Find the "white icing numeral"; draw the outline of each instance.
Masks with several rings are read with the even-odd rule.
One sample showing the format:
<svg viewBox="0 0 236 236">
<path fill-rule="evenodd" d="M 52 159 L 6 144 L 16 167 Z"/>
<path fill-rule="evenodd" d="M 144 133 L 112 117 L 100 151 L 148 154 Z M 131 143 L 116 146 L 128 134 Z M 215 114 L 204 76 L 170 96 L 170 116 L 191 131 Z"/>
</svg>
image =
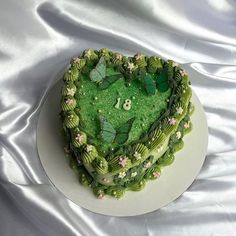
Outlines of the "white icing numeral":
<svg viewBox="0 0 236 236">
<path fill-rule="evenodd" d="M 116 109 L 119 109 L 120 107 L 120 98 L 117 98 L 117 102 L 115 106 Z"/>
<path fill-rule="evenodd" d="M 129 99 L 126 99 L 123 105 L 123 109 L 127 111 L 131 109 L 131 102 L 133 102 Z"/>
</svg>

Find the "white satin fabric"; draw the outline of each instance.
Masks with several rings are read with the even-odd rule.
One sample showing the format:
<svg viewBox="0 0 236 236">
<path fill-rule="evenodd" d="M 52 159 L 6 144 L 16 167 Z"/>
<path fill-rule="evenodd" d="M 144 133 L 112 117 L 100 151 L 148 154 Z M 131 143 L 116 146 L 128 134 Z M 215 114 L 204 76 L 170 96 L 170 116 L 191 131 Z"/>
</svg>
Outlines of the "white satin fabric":
<svg viewBox="0 0 236 236">
<path fill-rule="evenodd" d="M 181 1 L 141 0 L 137 1 L 127 0 L 87 0 L 47 1 L 37 0 L 5 1 L 1 0 L 0 6 L 0 158 L 0 236 L 66 236 L 75 235 L 90 236 L 97 235 L 128 236 L 175 235 L 208 236 L 236 235 L 236 142 L 235 138 L 236 130 L 236 18 L 236 2 L 232 0 Z M 207 157 L 200 174 L 191 186 L 180 198 L 158 211 L 141 216 L 121 218 L 103 216 L 89 212 L 66 199 L 51 185 L 40 164 L 36 144 L 36 126 L 41 106 L 46 94 L 57 79 L 56 75 L 67 65 L 69 59 L 87 48 L 98 48 L 106 47 L 127 54 L 139 52 L 150 55 L 157 54 L 164 58 L 176 60 L 190 73 L 193 90 L 197 93 L 205 109 L 209 127 L 209 144 Z"/>
</svg>

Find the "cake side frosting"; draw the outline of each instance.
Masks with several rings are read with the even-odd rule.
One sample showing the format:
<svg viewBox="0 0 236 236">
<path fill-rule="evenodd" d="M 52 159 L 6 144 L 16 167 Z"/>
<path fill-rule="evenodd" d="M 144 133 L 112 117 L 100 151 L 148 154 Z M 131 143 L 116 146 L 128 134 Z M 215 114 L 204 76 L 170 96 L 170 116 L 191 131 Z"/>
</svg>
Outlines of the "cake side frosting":
<svg viewBox="0 0 236 236">
<path fill-rule="evenodd" d="M 193 107 L 190 101 L 191 95 L 191 90 L 189 86 L 188 74 L 173 61 L 165 61 L 157 57 L 148 57 L 141 54 L 137 54 L 133 57 L 126 57 L 118 53 L 114 53 L 106 49 L 95 51 L 90 49 L 85 51 L 81 57 L 75 58 L 71 61 L 71 66 L 64 76 L 65 83 L 62 89 L 61 114 L 65 135 L 69 144 L 67 148 L 73 168 L 78 170 L 80 182 L 84 185 L 92 187 L 96 196 L 101 197 L 107 194 L 117 198 L 122 197 L 126 190 L 138 191 L 144 187 L 147 180 L 159 178 L 162 167 L 171 164 L 174 160 L 174 153 L 183 147 L 182 137 L 191 130 L 192 126 L 190 116 L 193 111 Z M 100 63 L 106 66 L 106 75 L 113 77 L 107 81 L 100 79 L 105 76 L 99 74 L 104 72 L 98 72 L 98 76 L 94 76 L 94 80 L 100 80 L 98 84 L 103 89 L 116 88 L 116 83 L 120 83 L 121 80 L 125 82 L 127 87 L 133 87 L 135 79 L 145 86 L 139 90 L 144 91 L 149 101 L 158 93 L 157 98 L 163 97 L 162 112 L 156 110 L 156 119 L 146 121 L 146 127 L 139 128 L 139 134 L 136 129 L 132 134 L 132 122 L 127 139 L 122 145 L 108 145 L 103 149 L 100 145 L 105 141 L 94 142 L 95 136 L 91 137 L 91 132 L 86 132 L 82 110 L 88 108 L 86 99 L 83 100 L 82 96 L 86 96 L 86 92 L 91 90 L 83 90 L 84 80 L 89 84 L 97 86 L 97 81 L 89 82 L 89 78 L 92 71 L 96 74 L 97 70 L 93 70 Z M 126 120 L 131 117 L 126 115 L 129 111 L 129 103 L 125 101 L 123 108 Z M 115 103 L 112 108 L 115 109 L 118 103 L 119 93 L 115 98 Z M 96 104 L 97 94 L 91 94 L 94 100 L 93 103 Z M 95 131 L 97 125 L 97 133 L 101 131 L 98 125 L 94 122 Z M 97 109 L 98 116 L 102 113 L 102 109 Z M 114 128 L 110 127 L 112 137 L 113 133 Z M 106 121 L 108 126 L 110 123 Z"/>
</svg>

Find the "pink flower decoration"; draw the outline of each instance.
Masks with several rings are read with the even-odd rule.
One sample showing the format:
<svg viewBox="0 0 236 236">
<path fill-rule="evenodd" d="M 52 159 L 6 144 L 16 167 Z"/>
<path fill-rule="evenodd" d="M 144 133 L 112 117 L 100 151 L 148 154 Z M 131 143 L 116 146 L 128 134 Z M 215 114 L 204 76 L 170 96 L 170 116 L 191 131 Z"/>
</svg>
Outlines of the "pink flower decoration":
<svg viewBox="0 0 236 236">
<path fill-rule="evenodd" d="M 169 118 L 168 120 L 170 125 L 175 125 L 177 121 L 174 117 L 173 118 Z"/>
<path fill-rule="evenodd" d="M 156 178 L 159 178 L 161 174 L 159 173 L 161 172 L 155 171 L 157 172 L 153 172 L 153 176 Z"/>
<path fill-rule="evenodd" d="M 83 135 L 79 133 L 77 133 L 75 138 L 78 142 L 82 142 L 83 140 Z"/>
<path fill-rule="evenodd" d="M 184 70 L 180 70 L 181 77 L 182 76 L 188 75 L 186 71 Z"/>
<path fill-rule="evenodd" d="M 185 129 L 190 128 L 190 121 L 184 123 L 184 127 Z"/>
<path fill-rule="evenodd" d="M 116 55 L 116 59 L 118 60 L 122 60 L 122 54 L 118 53 Z"/>
<path fill-rule="evenodd" d="M 146 168 L 147 168 L 151 167 L 152 163 L 150 161 L 148 162 L 143 166 Z"/>
<path fill-rule="evenodd" d="M 73 62 L 76 63 L 80 63 L 80 61 L 81 59 L 77 57 L 75 57 L 74 59 L 73 57 Z"/>
<path fill-rule="evenodd" d="M 119 159 L 119 164 L 123 167 L 125 167 L 127 165 L 128 159 L 127 157 L 122 158 L 121 156 Z"/>
<path fill-rule="evenodd" d="M 71 99 L 66 99 L 65 103 L 68 105 L 71 105 L 73 102 L 73 100 Z"/>
<path fill-rule="evenodd" d="M 74 96 L 75 92 L 76 91 L 72 88 L 67 88 L 67 94 L 71 96 Z"/>
<path fill-rule="evenodd" d="M 142 54 L 138 53 L 135 55 L 135 59 L 138 60 L 139 60 L 144 56 Z"/>
</svg>

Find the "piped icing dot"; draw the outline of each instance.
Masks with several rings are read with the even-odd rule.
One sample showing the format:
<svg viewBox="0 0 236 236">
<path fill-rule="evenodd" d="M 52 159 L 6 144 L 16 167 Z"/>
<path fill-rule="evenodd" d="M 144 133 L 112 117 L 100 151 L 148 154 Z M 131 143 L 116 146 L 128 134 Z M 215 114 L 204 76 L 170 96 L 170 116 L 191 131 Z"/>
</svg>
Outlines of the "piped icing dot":
<svg viewBox="0 0 236 236">
<path fill-rule="evenodd" d="M 107 178 L 103 178 L 103 180 L 102 178 L 103 182 L 108 183 L 111 181 Z"/>
<path fill-rule="evenodd" d="M 178 131 L 176 133 L 176 138 L 179 139 L 181 138 L 181 133 L 182 132 Z"/>
<path fill-rule="evenodd" d="M 119 160 L 119 165 L 122 165 L 120 166 L 125 167 L 126 166 L 128 162 L 128 158 L 126 157 L 120 157 Z"/>
<path fill-rule="evenodd" d="M 169 118 L 168 121 L 170 125 L 175 125 L 177 121 L 176 118 L 172 117 L 173 118 Z"/>
<path fill-rule="evenodd" d="M 136 151 L 135 150 L 134 157 L 137 159 L 135 160 L 140 160 L 142 156 L 141 155 L 141 154 Z"/>
<path fill-rule="evenodd" d="M 126 176 L 126 172 L 120 172 L 118 176 L 118 177 L 122 179 Z"/>
<path fill-rule="evenodd" d="M 178 107 L 177 109 L 176 107 L 177 114 L 181 115 L 183 112 L 183 108 L 182 107 Z"/>
<path fill-rule="evenodd" d="M 131 172 L 131 177 L 133 178 L 137 176 L 137 172 L 133 172 L 132 174 Z"/>
</svg>

